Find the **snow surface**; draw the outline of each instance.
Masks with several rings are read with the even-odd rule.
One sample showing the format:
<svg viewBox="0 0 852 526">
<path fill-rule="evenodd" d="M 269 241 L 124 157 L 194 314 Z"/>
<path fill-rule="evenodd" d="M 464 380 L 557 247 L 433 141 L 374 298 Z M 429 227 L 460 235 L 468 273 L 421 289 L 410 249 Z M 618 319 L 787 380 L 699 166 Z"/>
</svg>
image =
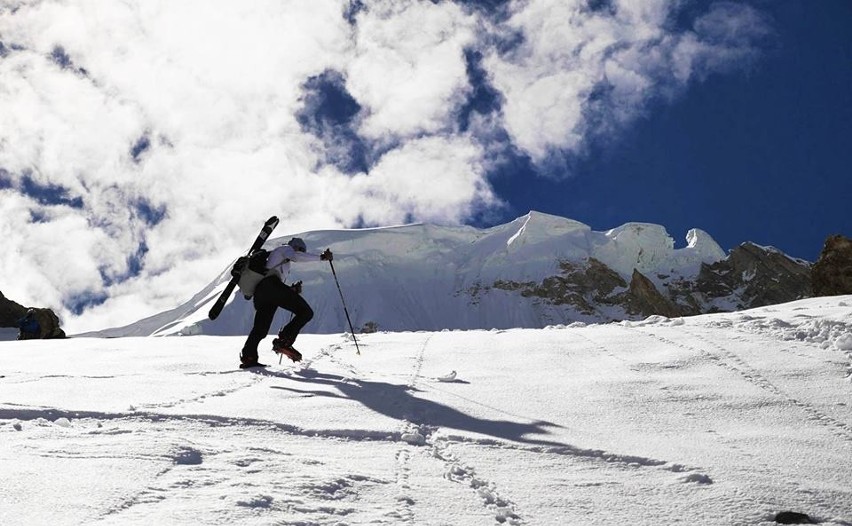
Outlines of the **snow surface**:
<svg viewBox="0 0 852 526">
<path fill-rule="evenodd" d="M 772 524 L 776 512 L 797 510 L 825 524 L 852 525 L 852 368 L 852 296 L 811 299 L 738 313 L 596 325 L 575 324 L 538 329 L 381 333 L 359 336 L 360 357 L 347 334 L 301 336 L 304 364 L 279 364 L 269 351 L 261 357 L 273 365 L 256 373 L 235 368 L 242 337 L 205 336 L 0 342 L 0 466 L 0 524 L 274 524 L 307 525 L 405 524 L 442 525 L 670 525 Z"/>
</svg>

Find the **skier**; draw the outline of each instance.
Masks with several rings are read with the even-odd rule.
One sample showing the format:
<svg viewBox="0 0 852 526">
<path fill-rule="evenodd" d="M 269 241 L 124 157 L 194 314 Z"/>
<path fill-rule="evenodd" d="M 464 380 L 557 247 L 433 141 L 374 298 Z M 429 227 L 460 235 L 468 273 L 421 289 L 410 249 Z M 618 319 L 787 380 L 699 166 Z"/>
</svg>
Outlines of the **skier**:
<svg viewBox="0 0 852 526">
<path fill-rule="evenodd" d="M 267 275 L 257 285 L 254 291 L 253 302 L 256 312 L 253 327 L 247 338 L 240 356 L 241 368 L 264 366 L 258 362 L 258 344 L 267 335 L 277 308 L 282 308 L 293 313 L 292 319 L 281 330 L 273 342 L 273 351 L 284 354 L 294 361 L 301 361 L 301 354 L 292 347 L 300 331 L 313 317 L 313 310 L 301 296 L 301 286 L 300 282 L 291 287 L 285 284 L 290 272 L 290 262 L 332 261 L 333 253 L 328 248 L 320 255 L 308 253 L 305 242 L 300 238 L 292 238 L 288 243 L 271 251 L 266 262 Z"/>
</svg>

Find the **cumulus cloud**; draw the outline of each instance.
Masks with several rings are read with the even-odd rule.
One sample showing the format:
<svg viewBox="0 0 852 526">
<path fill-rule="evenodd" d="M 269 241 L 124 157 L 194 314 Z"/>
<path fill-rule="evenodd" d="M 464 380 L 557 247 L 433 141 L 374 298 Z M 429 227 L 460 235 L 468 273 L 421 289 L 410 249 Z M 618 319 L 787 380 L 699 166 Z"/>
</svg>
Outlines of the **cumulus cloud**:
<svg viewBox="0 0 852 526">
<path fill-rule="evenodd" d="M 581 153 L 589 138 L 618 131 L 644 113 L 653 101 L 672 97 L 695 79 L 742 65 L 758 55 L 761 39 L 768 35 L 768 23 L 752 7 L 728 2 L 716 2 L 688 28 L 677 27 L 674 19 L 682 3 L 665 0 L 612 0 L 608 2 L 531 0 L 524 2 L 514 2 L 510 18 L 494 30 L 520 42 L 508 52 L 491 51 L 485 63 L 494 86 L 504 95 L 503 119 L 505 128 L 515 143 L 538 162 L 555 152 Z"/>
<path fill-rule="evenodd" d="M 480 146 L 468 138 L 460 137 L 427 137 L 408 142 L 403 146 L 384 155 L 370 173 L 357 176 L 350 180 L 350 194 L 357 197 L 349 209 L 368 224 L 399 224 L 410 218 L 437 223 L 461 223 L 480 209 L 495 205 L 497 200 L 486 181 L 482 163 L 482 151 Z"/>
<path fill-rule="evenodd" d="M 282 218 L 281 235 L 310 229 L 421 221 L 461 223 L 502 203 L 489 184 L 489 172 L 506 151 L 520 152 L 536 164 L 553 155 L 579 155 L 592 138 L 614 136 L 646 111 L 708 75 L 740 68 L 754 59 L 769 29 L 757 10 L 731 2 L 714 2 L 684 24 L 676 20 L 682 3 L 659 0 L 515 0 L 493 10 L 472 2 L 409 0 L 264 0 L 248 3 L 214 0 L 91 0 L 21 0 L 0 5 L 0 290 L 22 303 L 55 307 L 71 332 L 131 322 L 184 301 L 218 274 L 254 235 L 261 221 L 274 214 Z"/>
<path fill-rule="evenodd" d="M 366 108 L 360 131 L 367 137 L 381 139 L 390 136 L 415 136 L 419 134 L 440 132 L 452 126 L 455 112 L 469 89 L 463 52 L 475 39 L 476 19 L 453 3 L 409 2 L 377 2 L 357 16 L 354 54 L 346 67 L 348 90 Z"/>
</svg>

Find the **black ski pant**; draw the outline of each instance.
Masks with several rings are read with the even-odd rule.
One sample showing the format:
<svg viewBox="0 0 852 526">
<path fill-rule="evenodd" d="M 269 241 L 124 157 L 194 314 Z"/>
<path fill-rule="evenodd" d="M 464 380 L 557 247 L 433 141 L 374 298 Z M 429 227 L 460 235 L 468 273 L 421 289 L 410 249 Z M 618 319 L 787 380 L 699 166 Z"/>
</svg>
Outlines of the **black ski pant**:
<svg viewBox="0 0 852 526">
<path fill-rule="evenodd" d="M 291 342 L 295 340 L 301 330 L 312 318 L 314 314 L 311 308 L 304 299 L 289 286 L 283 283 L 276 276 L 269 276 L 260 281 L 256 287 L 253 299 L 253 303 L 256 311 L 253 328 L 249 334 L 243 348 L 243 358 L 257 358 L 257 349 L 259 342 L 267 336 L 278 307 L 293 313 L 293 317 L 289 323 L 283 327 L 279 333 L 279 338 Z"/>
</svg>

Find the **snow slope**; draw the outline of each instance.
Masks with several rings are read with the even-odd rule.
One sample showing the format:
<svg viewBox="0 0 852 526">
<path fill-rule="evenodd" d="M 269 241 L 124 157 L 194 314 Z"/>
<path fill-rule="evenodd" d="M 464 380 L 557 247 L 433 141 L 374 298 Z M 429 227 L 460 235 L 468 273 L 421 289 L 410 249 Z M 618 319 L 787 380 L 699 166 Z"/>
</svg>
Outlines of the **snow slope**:
<svg viewBox="0 0 852 526">
<path fill-rule="evenodd" d="M 303 335 L 298 343 L 306 358 L 302 365 L 276 364 L 270 352 L 263 355 L 273 366 L 256 373 L 235 368 L 242 337 L 209 336 L 1 342 L 0 399 L 0 522 L 4 524 L 258 524 L 321 525 L 394 524 L 443 525 L 670 525 L 772 524 L 776 512 L 797 510 L 825 524 L 852 525 L 852 367 L 852 296 L 812 299 L 738 313 L 598 325 L 575 324 L 538 329 L 381 333 L 360 336 L 361 356 L 344 334 Z"/>
<path fill-rule="evenodd" d="M 593 257 L 621 274 L 628 283 L 635 267 L 653 277 L 660 274 L 690 278 L 696 275 L 702 263 L 712 263 L 724 259 L 725 253 L 707 233 L 697 229 L 689 230 L 686 247 L 674 249 L 674 241 L 662 226 L 643 223 L 630 223 L 606 232 L 593 232 L 589 226 L 574 220 L 533 212 L 508 223 L 487 229 L 419 224 L 381 228 L 285 234 L 266 242 L 266 248 L 278 247 L 294 235 L 304 238 L 312 251 L 319 252 L 328 246 L 335 254 L 334 264 L 356 331 L 370 322 L 385 330 L 425 330 L 522 327 L 537 328 L 569 320 L 588 322 L 627 317 L 624 312 L 581 313 L 571 305 L 554 305 L 513 291 L 490 288 L 496 280 L 518 283 L 537 282 L 560 272 L 560 262 L 566 261 L 584 264 Z M 186 334 L 236 335 L 246 333 L 255 314 L 250 302 L 244 300 L 238 291 L 216 321 L 207 320 L 208 310 L 230 279 L 231 260 L 208 286 L 181 306 L 125 327 L 99 331 L 98 336 L 132 336 Z M 294 264 L 292 279 L 304 281 L 304 295 L 317 314 L 306 330 L 316 333 L 338 333 L 346 327 L 340 296 L 326 263 Z M 272 330 L 277 331 L 286 320 L 284 312 L 279 312 Z"/>
</svg>

